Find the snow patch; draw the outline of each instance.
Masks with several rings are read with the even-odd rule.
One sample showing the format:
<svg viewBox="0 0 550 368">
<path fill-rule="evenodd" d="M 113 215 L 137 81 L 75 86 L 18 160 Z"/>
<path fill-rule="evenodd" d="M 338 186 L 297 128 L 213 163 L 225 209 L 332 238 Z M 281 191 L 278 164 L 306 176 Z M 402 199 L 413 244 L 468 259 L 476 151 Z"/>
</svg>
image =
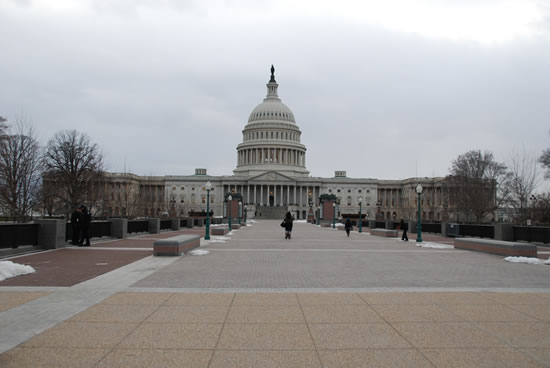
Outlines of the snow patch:
<svg viewBox="0 0 550 368">
<path fill-rule="evenodd" d="M 429 248 L 438 249 L 452 249 L 455 247 L 454 246 L 449 244 L 445 244 L 429 242 L 424 242 L 420 243 L 416 243 L 416 246 L 419 247 Z"/>
<path fill-rule="evenodd" d="M 537 258 L 531 257 L 530 257 L 509 256 L 504 258 L 505 261 L 513 263 L 520 263 L 533 264 L 537 265 L 542 264 L 550 265 L 550 256 L 549 259 L 545 261 Z"/>
<path fill-rule="evenodd" d="M 15 276 L 29 274 L 37 271 L 32 267 L 27 265 L 23 265 L 9 261 L 0 261 L 0 282 L 8 278 L 15 277 Z"/>
<path fill-rule="evenodd" d="M 210 253 L 208 250 L 204 250 L 196 249 L 188 252 L 188 254 L 193 256 L 198 255 L 196 256 L 206 255 Z"/>
</svg>

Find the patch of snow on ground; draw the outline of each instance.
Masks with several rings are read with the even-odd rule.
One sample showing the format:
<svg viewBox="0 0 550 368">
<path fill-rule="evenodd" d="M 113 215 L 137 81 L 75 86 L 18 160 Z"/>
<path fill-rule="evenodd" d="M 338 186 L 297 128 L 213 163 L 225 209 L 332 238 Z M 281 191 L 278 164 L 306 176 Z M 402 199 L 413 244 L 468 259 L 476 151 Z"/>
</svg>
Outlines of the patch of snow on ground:
<svg viewBox="0 0 550 368">
<path fill-rule="evenodd" d="M 225 235 L 235 235 L 233 233 L 233 229 L 232 231 L 230 231 Z"/>
<path fill-rule="evenodd" d="M 307 220 L 303 219 L 304 220 L 297 220 L 294 222 L 301 223 L 307 223 Z"/>
<path fill-rule="evenodd" d="M 548 260 L 544 261 L 540 259 L 532 257 L 526 257 L 511 256 L 503 258 L 505 261 L 513 263 L 517 263 L 536 264 L 534 265 L 543 264 L 550 265 L 550 257 Z"/>
<path fill-rule="evenodd" d="M 8 278 L 14 277 L 20 275 L 30 274 L 35 272 L 35 270 L 32 266 L 18 264 L 11 261 L 0 261 L 0 282 Z"/>
<path fill-rule="evenodd" d="M 213 242 L 224 243 L 227 241 L 225 240 L 230 240 L 231 238 L 223 236 L 213 236 L 209 242 Z"/>
<path fill-rule="evenodd" d="M 210 252 L 208 250 L 204 250 L 197 249 L 189 251 L 189 254 L 193 256 L 198 255 L 198 256 L 205 255 L 209 254 Z"/>
<path fill-rule="evenodd" d="M 421 247 L 427 248 L 442 249 L 452 249 L 455 247 L 454 246 L 449 244 L 445 244 L 429 242 L 424 242 L 420 243 L 416 243 L 416 246 Z"/>
<path fill-rule="evenodd" d="M 257 221 L 253 219 L 249 219 L 251 220 L 247 220 L 246 222 L 252 224 L 258 223 L 257 222 Z"/>
</svg>

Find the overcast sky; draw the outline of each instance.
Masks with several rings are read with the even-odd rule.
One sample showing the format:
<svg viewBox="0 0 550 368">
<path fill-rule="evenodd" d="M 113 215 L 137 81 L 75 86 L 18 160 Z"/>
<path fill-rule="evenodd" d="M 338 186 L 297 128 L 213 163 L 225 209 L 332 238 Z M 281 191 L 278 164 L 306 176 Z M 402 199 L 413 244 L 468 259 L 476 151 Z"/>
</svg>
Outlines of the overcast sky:
<svg viewBox="0 0 550 368">
<path fill-rule="evenodd" d="M 242 131 L 252 110 L 265 98 L 270 66 L 274 63 L 281 100 L 293 111 L 307 149 L 307 167 L 313 176 L 332 177 L 335 170 L 346 170 L 350 178 L 398 179 L 419 176 L 444 176 L 455 157 L 472 149 L 491 150 L 498 161 L 505 162 L 512 151 L 524 148 L 537 157 L 550 143 L 550 0 L 446 0 L 312 1 L 40 0 L 0 0 L 0 114 L 13 122 L 18 114 L 30 117 L 44 143 L 58 131 L 72 128 L 87 134 L 102 148 L 109 171 L 127 171 L 142 175 L 191 175 L 196 167 L 207 168 L 210 175 L 231 175 L 237 161 L 236 147 L 242 140 Z"/>
</svg>

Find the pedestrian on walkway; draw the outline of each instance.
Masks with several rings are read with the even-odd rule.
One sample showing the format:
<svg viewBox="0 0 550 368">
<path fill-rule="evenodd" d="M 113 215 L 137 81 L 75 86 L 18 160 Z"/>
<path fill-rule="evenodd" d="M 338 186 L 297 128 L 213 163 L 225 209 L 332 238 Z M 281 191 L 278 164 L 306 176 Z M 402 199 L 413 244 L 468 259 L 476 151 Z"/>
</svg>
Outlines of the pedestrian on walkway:
<svg viewBox="0 0 550 368">
<path fill-rule="evenodd" d="M 350 232 L 352 229 L 352 224 L 349 218 L 347 218 L 345 224 L 345 231 L 346 231 L 348 238 L 350 233 Z"/>
<path fill-rule="evenodd" d="M 70 219 L 72 232 L 72 245 L 76 245 L 79 243 L 80 235 L 80 227 L 81 215 L 80 208 L 77 207 L 73 212 Z"/>
<path fill-rule="evenodd" d="M 80 208 L 81 212 L 81 220 L 80 225 L 81 235 L 79 243 L 79 246 L 90 246 L 90 242 L 89 229 L 91 222 L 91 215 L 90 213 L 84 205 L 83 204 Z"/>
<path fill-rule="evenodd" d="M 407 241 L 408 241 L 407 230 L 408 232 L 408 223 L 407 223 L 403 221 L 405 220 L 401 219 L 399 227 L 403 231 L 402 235 L 402 239 L 400 240 Z"/>
<path fill-rule="evenodd" d="M 287 213 L 282 223 L 281 222 L 281 226 L 285 228 L 285 239 L 291 239 L 291 234 L 293 226 L 294 217 L 292 216 L 290 212 L 287 212 Z"/>
</svg>

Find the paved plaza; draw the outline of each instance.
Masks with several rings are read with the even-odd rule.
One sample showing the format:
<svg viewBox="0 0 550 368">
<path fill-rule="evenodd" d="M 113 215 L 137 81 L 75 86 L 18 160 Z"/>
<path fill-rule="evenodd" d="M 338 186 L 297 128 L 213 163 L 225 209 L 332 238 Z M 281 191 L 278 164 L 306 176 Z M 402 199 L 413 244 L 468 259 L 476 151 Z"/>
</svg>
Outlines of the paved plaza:
<svg viewBox="0 0 550 368">
<path fill-rule="evenodd" d="M 417 247 L 414 241 L 406 242 L 353 231 L 348 239 L 345 232 L 296 222 L 292 240 L 285 240 L 278 221 L 264 220 L 210 241 L 201 240 L 201 249 L 211 252 L 203 256 L 152 257 L 153 240 L 183 233 L 203 234 L 204 228 L 144 235 L 127 239 L 95 241 L 90 249 L 74 247 L 22 256 L 10 260 L 33 266 L 38 272 L 0 282 L 0 367 L 550 367 L 550 266 L 507 263 L 499 256 L 461 250 Z M 453 245 L 453 239 L 424 234 L 424 241 Z"/>
</svg>

